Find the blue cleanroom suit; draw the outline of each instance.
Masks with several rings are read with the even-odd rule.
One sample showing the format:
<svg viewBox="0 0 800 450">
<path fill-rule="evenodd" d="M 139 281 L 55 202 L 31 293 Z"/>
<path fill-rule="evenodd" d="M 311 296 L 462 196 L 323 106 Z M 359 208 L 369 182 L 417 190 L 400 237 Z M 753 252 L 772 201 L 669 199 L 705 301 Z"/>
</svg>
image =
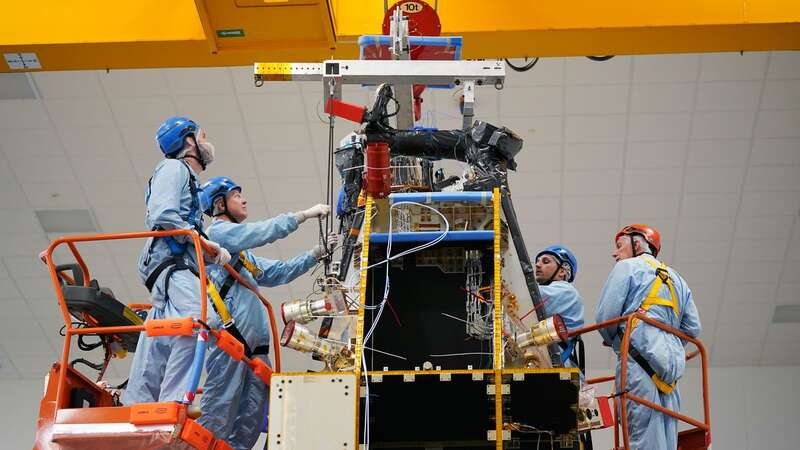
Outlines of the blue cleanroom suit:
<svg viewBox="0 0 800 450">
<path fill-rule="evenodd" d="M 224 439 L 235 449 L 250 449 L 258 439 L 265 414 L 265 406 L 268 400 L 268 387 L 242 362 L 233 361 L 226 353 L 212 345 L 206 365 L 207 377 L 200 403 L 202 412 L 199 422 L 218 437 Z M 244 255 L 257 269 L 255 276 L 243 266 L 239 273 L 253 286 L 272 287 L 288 283 L 312 268 L 318 262 L 310 250 L 285 262 L 256 257 L 248 250 L 259 247 L 285 237 L 298 228 L 298 222 L 292 214 L 282 214 L 274 218 L 258 222 L 236 223 L 220 220 L 214 221 L 207 230 L 209 239 L 218 243 L 233 255 L 232 266 L 239 257 L 239 252 L 244 251 Z M 234 283 L 226 295 L 224 301 L 249 348 L 256 353 L 253 357 L 268 361 L 266 352 L 270 341 L 268 316 L 264 306 L 256 295 L 238 283 Z M 222 266 L 211 265 L 208 271 L 210 278 L 219 289 L 230 275 Z M 221 328 L 222 324 L 217 316 L 210 325 L 214 328 Z"/>
<path fill-rule="evenodd" d="M 195 349 L 196 336 L 181 336 L 147 337 L 145 333 L 141 333 L 130 373 L 128 385 L 123 397 L 124 404 L 161 401 L 181 401 L 188 386 L 190 371 Z M 199 207 L 197 175 L 186 162 L 175 159 L 164 159 L 156 167 L 145 194 L 147 208 L 145 223 L 148 229 L 154 230 L 191 229 L 202 230 L 202 214 Z M 155 281 L 151 294 L 152 307 L 148 315 L 148 320 L 182 317 L 200 318 L 200 283 L 197 273 L 197 259 L 191 240 L 183 236 L 176 236 L 172 245 L 186 246 L 185 253 L 177 258 L 192 270 L 163 270 Z M 154 270 L 165 261 L 175 256 L 166 238 L 149 238 L 139 257 L 139 275 L 144 283 Z"/>
<path fill-rule="evenodd" d="M 540 285 L 539 288 L 544 304 L 545 316 L 549 317 L 555 314 L 559 314 L 564 321 L 567 328 L 570 332 L 580 328 L 584 326 L 584 308 L 582 300 L 578 292 L 571 283 L 564 281 L 554 281 L 547 285 Z M 574 339 L 566 343 L 562 350 L 562 362 L 565 367 L 577 367 L 574 361 L 569 359 L 575 344 Z"/>
<path fill-rule="evenodd" d="M 600 322 L 636 312 L 642 305 L 656 279 L 656 271 L 652 265 L 661 266 L 649 253 L 617 262 L 606 282 L 599 300 L 596 313 L 596 322 Z M 667 384 L 677 382 L 683 375 L 685 368 L 685 343 L 676 336 L 641 322 L 631 332 L 631 346 L 641 354 L 660 380 Z M 677 446 L 677 423 L 676 419 L 629 400 L 627 406 L 631 449 L 644 450 L 675 450 Z M 668 268 L 668 273 L 674 287 L 677 304 L 673 307 L 655 304 L 646 311 L 647 316 L 680 330 L 692 337 L 699 336 L 701 329 L 700 319 L 691 292 L 684 279 L 673 268 Z M 644 369 L 629 354 L 627 382 L 625 387 L 621 389 L 619 377 L 620 363 L 617 364 L 617 391 L 627 390 L 635 395 L 675 411 L 680 411 L 680 395 L 676 386 L 670 393 L 662 392 Z M 624 333 L 623 326 L 600 329 L 603 340 L 619 354 L 621 339 Z M 663 283 L 656 297 L 671 301 L 672 295 L 667 283 Z"/>
</svg>

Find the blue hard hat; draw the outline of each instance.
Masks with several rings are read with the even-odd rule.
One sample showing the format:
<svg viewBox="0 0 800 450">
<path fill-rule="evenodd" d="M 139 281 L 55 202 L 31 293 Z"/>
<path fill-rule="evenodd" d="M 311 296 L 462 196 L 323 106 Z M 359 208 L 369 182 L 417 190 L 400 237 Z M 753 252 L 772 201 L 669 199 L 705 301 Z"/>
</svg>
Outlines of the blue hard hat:
<svg viewBox="0 0 800 450">
<path fill-rule="evenodd" d="M 156 136 L 156 140 L 162 152 L 168 157 L 173 156 L 183 148 L 185 138 L 196 133 L 199 127 L 195 122 L 187 118 L 174 116 L 165 120 L 158 129 Z"/>
<path fill-rule="evenodd" d="M 557 245 L 553 245 L 547 247 L 538 253 L 535 259 L 537 259 L 544 254 L 549 254 L 555 256 L 560 262 L 560 264 L 569 264 L 571 271 L 569 282 L 573 282 L 577 273 L 578 267 L 577 260 L 574 254 L 570 250 L 565 247 Z"/>
<path fill-rule="evenodd" d="M 227 196 L 228 193 L 234 190 L 241 192 L 242 188 L 234 182 L 231 178 L 223 176 L 218 176 L 210 179 L 201 185 L 199 194 L 200 200 L 200 206 L 203 212 L 209 216 L 213 216 L 213 204 L 216 198 L 223 196 Z"/>
</svg>

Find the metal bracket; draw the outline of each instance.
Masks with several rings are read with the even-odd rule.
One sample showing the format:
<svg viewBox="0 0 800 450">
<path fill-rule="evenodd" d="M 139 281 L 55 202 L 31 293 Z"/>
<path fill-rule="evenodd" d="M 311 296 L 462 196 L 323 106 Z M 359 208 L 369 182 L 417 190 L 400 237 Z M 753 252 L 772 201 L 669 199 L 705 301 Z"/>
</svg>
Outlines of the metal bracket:
<svg viewBox="0 0 800 450">
<path fill-rule="evenodd" d="M 572 378 L 572 373 L 568 372 L 559 372 L 559 379 L 562 381 L 570 381 Z"/>
<path fill-rule="evenodd" d="M 475 80 L 464 81 L 463 88 L 463 117 L 462 128 L 467 129 L 471 126 L 474 118 L 475 92 Z"/>
<path fill-rule="evenodd" d="M 513 381 L 524 381 L 525 377 L 525 373 L 520 372 L 516 372 L 512 374 Z"/>
<path fill-rule="evenodd" d="M 415 375 L 413 374 L 403 374 L 403 381 L 406 382 L 414 382 L 415 380 Z"/>
<path fill-rule="evenodd" d="M 442 381 L 451 381 L 451 374 L 449 373 L 441 373 L 439 378 L 441 382 Z"/>
<path fill-rule="evenodd" d="M 491 395 L 489 396 L 495 395 L 495 384 L 488 384 L 487 386 L 486 384 L 486 389 L 487 395 Z M 504 395 L 510 395 L 510 385 L 508 384 L 502 384 L 501 387 L 501 394 Z"/>
<path fill-rule="evenodd" d="M 488 430 L 487 433 L 487 441 L 496 441 L 497 439 L 496 430 Z M 511 431 L 509 430 L 502 430 L 502 441 L 511 440 Z"/>
<path fill-rule="evenodd" d="M 383 380 L 383 375 L 381 374 L 372 374 L 371 377 L 371 382 L 376 383 L 381 383 Z"/>
<path fill-rule="evenodd" d="M 483 381 L 484 379 L 484 374 L 479 372 L 480 373 L 472 373 L 472 380 L 475 381 Z"/>
</svg>

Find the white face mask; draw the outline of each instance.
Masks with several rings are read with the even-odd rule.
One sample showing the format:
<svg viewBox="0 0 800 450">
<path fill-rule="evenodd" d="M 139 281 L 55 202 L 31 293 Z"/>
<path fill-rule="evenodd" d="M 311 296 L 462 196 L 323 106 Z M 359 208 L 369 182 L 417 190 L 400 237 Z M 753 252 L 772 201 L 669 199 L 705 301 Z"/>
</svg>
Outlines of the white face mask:
<svg viewBox="0 0 800 450">
<path fill-rule="evenodd" d="M 201 158 L 206 165 L 210 165 L 214 161 L 215 153 L 215 148 L 213 144 L 207 141 L 203 141 L 201 142 L 197 142 L 198 146 L 198 150 Z"/>
</svg>

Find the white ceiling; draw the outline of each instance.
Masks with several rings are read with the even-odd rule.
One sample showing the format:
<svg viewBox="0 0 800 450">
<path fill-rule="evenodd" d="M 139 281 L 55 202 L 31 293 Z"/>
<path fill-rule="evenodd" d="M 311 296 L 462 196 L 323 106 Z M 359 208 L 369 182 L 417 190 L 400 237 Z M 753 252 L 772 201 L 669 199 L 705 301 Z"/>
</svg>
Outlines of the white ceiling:
<svg viewBox="0 0 800 450">
<path fill-rule="evenodd" d="M 800 52 L 617 57 L 601 64 L 584 58 L 545 58 L 527 73 L 509 72 L 505 89 L 481 88 L 477 95 L 477 117 L 512 128 L 527 140 L 510 183 L 530 252 L 557 241 L 575 250 L 581 263 L 577 283 L 586 303 L 587 321 L 592 323 L 596 299 L 613 262 L 610 256 L 612 235 L 622 223 L 647 222 L 661 230 L 664 243 L 663 258 L 683 274 L 691 286 L 704 325 L 703 336 L 715 365 L 800 364 L 800 324 L 770 324 L 774 305 L 800 303 L 800 85 Z M 33 211 L 41 209 L 90 209 L 103 233 L 143 230 L 143 189 L 160 155 L 152 136 L 163 118 L 180 113 L 199 121 L 217 147 L 218 159 L 203 176 L 230 175 L 244 186 L 254 219 L 300 209 L 324 200 L 328 131 L 317 115 L 322 91 L 319 83 L 277 83 L 253 88 L 250 67 L 230 68 L 32 73 L 39 100 L 0 100 L 0 303 L 0 377 L 41 377 L 61 348 L 61 319 L 45 269 L 35 256 L 49 242 Z M 146 293 L 135 272 L 140 241 L 85 246 L 92 273 L 126 301 L 145 301 Z M 425 94 L 425 124 L 446 128 L 459 127 L 457 104 L 452 91 L 430 91 Z M 261 251 L 262 255 L 284 259 L 315 244 L 318 227 L 306 223 L 296 234 Z M 308 292 L 311 279 L 306 275 L 286 288 L 265 290 L 277 303 Z M 594 367 L 610 367 L 611 355 L 592 338 L 588 358 Z M 345 89 L 345 100 L 367 102 L 368 92 L 356 87 Z M 337 121 L 337 140 L 352 128 L 345 122 Z"/>
</svg>

